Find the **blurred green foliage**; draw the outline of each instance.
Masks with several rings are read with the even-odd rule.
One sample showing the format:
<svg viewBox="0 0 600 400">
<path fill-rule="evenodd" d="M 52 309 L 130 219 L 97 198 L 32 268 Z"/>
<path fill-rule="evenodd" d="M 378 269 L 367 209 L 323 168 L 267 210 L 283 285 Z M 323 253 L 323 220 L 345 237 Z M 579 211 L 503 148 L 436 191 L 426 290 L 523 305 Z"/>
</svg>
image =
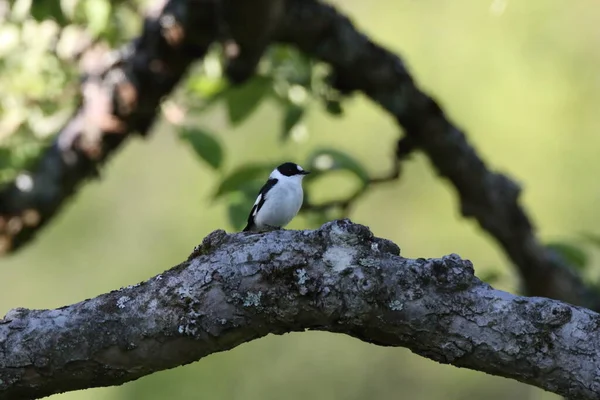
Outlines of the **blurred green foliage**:
<svg viewBox="0 0 600 400">
<path fill-rule="evenodd" d="M 109 46 L 116 46 L 134 35 L 140 29 L 139 2 L 108 0 L 1 0 L 0 5 L 0 94 L 0 184 L 12 179 L 18 171 L 37 159 L 40 153 L 71 115 L 79 99 L 79 72 L 77 66 L 79 54 L 93 43 L 104 43 Z"/>
<path fill-rule="evenodd" d="M 555 241 L 546 244 L 546 246 L 555 252 L 581 273 L 588 278 L 586 280 L 600 295 L 600 278 L 594 271 L 593 274 L 588 274 L 589 270 L 594 270 L 594 265 L 592 259 L 592 250 L 600 250 L 600 235 L 592 233 L 581 233 L 577 239 Z"/>
<path fill-rule="evenodd" d="M 307 192 L 316 203 L 349 196 L 361 189 L 368 176 L 388 172 L 399 133 L 394 121 L 359 95 L 343 101 L 327 84 L 328 69 L 290 48 L 275 45 L 260 64 L 257 77 L 241 87 L 230 87 L 223 76 L 222 51 L 216 46 L 163 107 L 163 118 L 147 142 L 133 142 L 108 164 L 103 181 L 83 187 L 77 197 L 28 249 L 0 261 L 0 282 L 11 282 L 0 291 L 0 315 L 17 306 L 40 308 L 58 307 L 140 281 L 180 262 L 205 235 L 217 228 L 242 226 L 256 194 L 270 170 L 284 159 L 326 171 L 306 181 Z M 600 274 L 597 236 L 588 234 L 572 238 L 572 232 L 600 232 L 600 219 L 595 206 L 599 195 L 597 151 L 599 147 L 600 55 L 596 38 L 600 9 L 592 0 L 566 4 L 563 0 L 364 1 L 339 0 L 335 2 L 371 37 L 402 56 L 422 88 L 433 95 L 492 167 L 513 175 L 525 186 L 523 201 L 534 217 L 543 241 L 583 267 L 582 274 L 594 283 Z M 336 334 L 301 333 L 262 339 L 210 357 L 192 365 L 158 373 L 120 387 L 82 391 L 54 396 L 63 399 L 198 399 L 333 399 L 508 399 L 549 400 L 557 397 L 505 379 L 432 363 L 401 349 L 381 348 Z M 77 53 L 94 40 L 116 47 L 140 31 L 139 1 L 77 0 L 31 1 L 0 1 L 0 180 L 6 180 L 35 157 L 72 112 L 78 100 Z M 406 164 L 401 183 L 367 190 L 350 215 L 354 221 L 369 225 L 376 235 L 396 241 L 406 257 L 435 257 L 454 252 L 473 261 L 478 275 L 504 290 L 516 292 L 519 284 L 504 255 L 475 225 L 459 216 L 454 189 L 437 177 L 426 159 L 418 154 Z M 296 218 L 289 228 L 307 228 L 335 215 L 310 213 Z"/>
</svg>

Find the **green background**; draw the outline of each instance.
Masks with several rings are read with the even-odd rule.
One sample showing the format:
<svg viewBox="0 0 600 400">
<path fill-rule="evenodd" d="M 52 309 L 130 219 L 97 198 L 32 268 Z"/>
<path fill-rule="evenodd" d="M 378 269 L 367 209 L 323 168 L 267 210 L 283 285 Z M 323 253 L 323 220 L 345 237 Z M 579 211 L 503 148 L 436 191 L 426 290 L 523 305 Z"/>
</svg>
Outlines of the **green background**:
<svg viewBox="0 0 600 400">
<path fill-rule="evenodd" d="M 600 232 L 597 206 L 600 193 L 598 151 L 600 144 L 598 108 L 600 102 L 600 8 L 596 1 L 532 0 L 396 0 L 380 1 L 340 0 L 334 3 L 354 20 L 358 27 L 379 43 L 402 56 L 422 88 L 438 99 L 449 117 L 468 133 L 468 137 L 491 167 L 510 174 L 525 187 L 522 200 L 535 221 L 543 241 L 570 239 L 582 232 Z M 158 123 L 148 140 L 135 139 L 104 168 L 101 180 L 85 186 L 35 242 L 15 255 L 0 260 L 0 315 L 15 307 L 50 308 L 65 305 L 144 280 L 184 260 L 194 246 L 213 229 L 229 228 L 225 204 L 209 200 L 221 176 L 199 161 L 188 146 L 179 140 L 169 124 Z M 94 389 L 53 396 L 57 399 L 288 399 L 558 399 L 553 395 L 513 381 L 438 364 L 401 349 L 376 347 L 342 335 L 312 332 L 267 337 L 178 369 L 157 373 L 120 387 Z M 374 188 L 358 203 L 351 215 L 352 220 L 370 226 L 375 234 L 396 241 L 406 257 L 437 257 L 453 252 L 473 261 L 479 277 L 497 270 L 502 276 L 495 286 L 516 293 L 520 287 L 503 252 L 471 221 L 461 219 L 453 187 L 435 175 L 427 158 L 418 153 L 406 165 L 400 182 Z M 400 133 L 391 118 L 359 94 L 346 102 L 344 118 L 332 118 L 319 106 L 312 107 L 307 118 L 308 140 L 280 142 L 281 114 L 273 103 L 265 102 L 245 124 L 230 130 L 222 107 L 198 117 L 203 125 L 218 133 L 226 149 L 226 171 L 249 161 L 304 160 L 315 146 L 335 147 L 351 153 L 375 175 L 391 168 L 391 154 Z M 352 190 L 353 182 L 341 173 L 314 184 L 321 200 L 342 196 Z M 311 228 L 307 220 L 299 216 L 288 228 Z M 591 277 L 598 275 L 596 264 L 585 272 Z"/>
</svg>

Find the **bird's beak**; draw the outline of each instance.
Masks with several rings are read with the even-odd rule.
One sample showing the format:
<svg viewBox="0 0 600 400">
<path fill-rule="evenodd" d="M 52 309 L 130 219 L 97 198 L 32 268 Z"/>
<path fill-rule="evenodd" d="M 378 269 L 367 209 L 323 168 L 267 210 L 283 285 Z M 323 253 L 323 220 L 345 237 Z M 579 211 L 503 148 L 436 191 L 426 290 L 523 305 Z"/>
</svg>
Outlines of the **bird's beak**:
<svg viewBox="0 0 600 400">
<path fill-rule="evenodd" d="M 307 175 L 311 173 L 311 171 L 308 171 L 304 170 L 300 173 L 303 175 Z"/>
</svg>

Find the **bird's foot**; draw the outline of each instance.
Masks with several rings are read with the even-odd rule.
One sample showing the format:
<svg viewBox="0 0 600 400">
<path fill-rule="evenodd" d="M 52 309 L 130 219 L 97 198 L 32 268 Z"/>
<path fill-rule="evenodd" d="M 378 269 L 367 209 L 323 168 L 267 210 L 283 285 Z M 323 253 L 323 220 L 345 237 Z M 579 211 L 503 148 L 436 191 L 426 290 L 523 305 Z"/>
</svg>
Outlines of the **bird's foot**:
<svg viewBox="0 0 600 400">
<path fill-rule="evenodd" d="M 278 226 L 264 225 L 260 226 L 262 227 L 256 227 L 256 226 L 249 230 L 245 231 L 244 232 L 248 234 L 260 234 L 275 231 L 282 230 L 283 228 Z"/>
<path fill-rule="evenodd" d="M 278 226 L 265 225 L 261 230 L 263 232 L 268 232 L 273 231 L 282 230 L 282 227 Z"/>
</svg>

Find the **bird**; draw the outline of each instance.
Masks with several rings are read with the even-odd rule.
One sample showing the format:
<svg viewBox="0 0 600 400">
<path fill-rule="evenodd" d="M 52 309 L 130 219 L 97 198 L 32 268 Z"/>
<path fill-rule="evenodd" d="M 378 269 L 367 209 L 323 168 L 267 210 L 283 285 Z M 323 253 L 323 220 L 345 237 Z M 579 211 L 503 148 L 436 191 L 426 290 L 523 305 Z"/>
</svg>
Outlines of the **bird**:
<svg viewBox="0 0 600 400">
<path fill-rule="evenodd" d="M 281 229 L 285 226 L 296 216 L 302 205 L 303 199 L 303 193 L 302 184 L 303 178 L 311 171 L 306 171 L 300 166 L 292 162 L 285 162 L 272 171 L 267 181 L 260 190 L 248 217 L 247 224 L 243 232 Z"/>
</svg>

